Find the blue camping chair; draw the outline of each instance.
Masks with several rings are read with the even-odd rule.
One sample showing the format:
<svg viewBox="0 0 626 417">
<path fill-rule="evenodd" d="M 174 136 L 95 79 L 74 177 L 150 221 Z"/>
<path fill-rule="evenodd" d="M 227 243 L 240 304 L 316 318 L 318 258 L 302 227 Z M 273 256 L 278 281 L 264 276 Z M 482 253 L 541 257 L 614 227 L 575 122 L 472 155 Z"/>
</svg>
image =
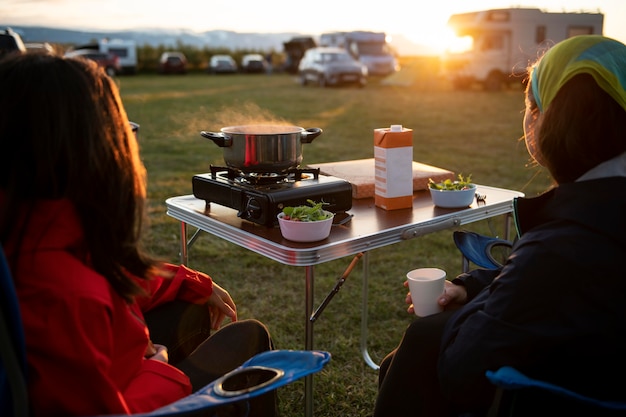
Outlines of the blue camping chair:
<svg viewBox="0 0 626 417">
<path fill-rule="evenodd" d="M 469 231 L 453 231 L 453 239 L 457 247 L 463 256 L 463 272 L 467 272 L 469 269 L 470 262 L 482 268 L 489 269 L 497 269 L 502 266 L 512 247 L 512 242 L 502 239 L 483 235 Z M 501 252 L 496 256 L 497 250 Z"/>
<path fill-rule="evenodd" d="M 580 394 L 551 383 L 531 378 L 512 367 L 504 366 L 495 371 L 487 371 L 486 376 L 497 388 L 495 400 L 487 417 L 506 417 L 577 416 L 599 417 L 610 416 L 626 416 L 626 402 L 606 401 L 586 396 Z"/>
<path fill-rule="evenodd" d="M 0 371 L 0 415 L 4 416 L 29 417 L 29 407 L 27 398 L 25 344 L 20 311 L 14 286 L 4 253 L 0 247 L 0 352 L 1 356 Z"/>
<path fill-rule="evenodd" d="M 250 359 L 239 367 L 185 398 L 151 412 L 134 414 L 133 417 L 167 417 L 201 415 L 209 417 L 219 407 L 231 405 L 243 416 L 248 414 L 247 400 L 266 393 L 321 370 L 330 360 L 330 353 L 321 351 L 272 350 L 260 353 Z M 3 251 L 0 246 L 0 402 L 0 417 L 29 417 L 29 403 L 27 389 L 27 371 L 24 335 L 18 301 L 12 277 Z"/>
<path fill-rule="evenodd" d="M 587 416 L 591 417 L 604 416 L 626 416 L 626 402 L 605 401 L 585 396 L 559 386 L 543 381 L 531 378 L 512 367 L 505 366 L 495 371 L 487 371 L 486 376 L 497 388 L 496 397 L 489 412 L 488 417 L 502 417 L 527 416 L 531 417 L 550 416 Z M 469 271 L 469 262 L 482 268 L 494 270 L 502 266 L 512 247 L 512 243 L 506 240 L 482 235 L 467 231 L 454 231 L 453 236 L 454 242 L 463 256 L 463 272 Z M 503 250 L 498 258 L 494 253 L 496 248 Z M 555 407 L 545 407 L 550 404 Z"/>
</svg>

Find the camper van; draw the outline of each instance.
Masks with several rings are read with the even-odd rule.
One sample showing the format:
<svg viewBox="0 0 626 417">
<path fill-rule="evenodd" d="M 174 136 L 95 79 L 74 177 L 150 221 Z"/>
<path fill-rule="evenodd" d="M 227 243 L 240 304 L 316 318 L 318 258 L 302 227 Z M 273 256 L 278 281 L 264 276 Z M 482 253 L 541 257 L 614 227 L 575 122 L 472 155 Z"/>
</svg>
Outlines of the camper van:
<svg viewBox="0 0 626 417">
<path fill-rule="evenodd" d="M 137 70 L 137 54 L 135 41 L 129 40 L 122 40 L 118 39 L 108 40 L 106 39 L 99 42 L 100 50 L 102 52 L 109 52 L 119 57 L 120 65 L 124 74 L 134 74 Z"/>
<path fill-rule="evenodd" d="M 311 37 L 295 37 L 288 41 L 283 43 L 286 60 L 284 64 L 284 70 L 291 74 L 296 74 L 298 71 L 299 64 L 306 51 L 307 50 L 317 46 L 315 40 Z"/>
<path fill-rule="evenodd" d="M 387 42 L 386 34 L 382 32 L 356 31 L 350 32 L 339 32 L 325 33 L 320 36 L 320 46 L 344 48 L 356 59 L 368 67 L 368 75 L 380 75 L 385 76 L 393 73 L 399 69 L 399 65 L 391 47 Z"/>
<path fill-rule="evenodd" d="M 446 53 L 442 59 L 444 73 L 456 88 L 467 88 L 476 82 L 481 83 L 486 90 L 499 90 L 508 84 L 524 82 L 527 69 L 543 52 L 556 43 L 573 36 L 585 34 L 603 34 L 603 13 L 559 13 L 545 12 L 539 9 L 511 8 L 513 9 L 496 9 L 452 15 L 449 19 L 448 26 L 460 37 L 470 37 L 472 46 L 469 50 L 458 53 Z"/>
<path fill-rule="evenodd" d="M 73 50 L 84 49 L 88 49 L 97 51 L 103 53 L 110 53 L 116 55 L 119 59 L 119 64 L 121 68 L 121 73 L 126 74 L 135 74 L 137 70 L 137 50 L 135 41 L 130 40 L 112 39 L 102 39 L 96 43 L 92 43 L 84 45 L 78 46 Z"/>
</svg>

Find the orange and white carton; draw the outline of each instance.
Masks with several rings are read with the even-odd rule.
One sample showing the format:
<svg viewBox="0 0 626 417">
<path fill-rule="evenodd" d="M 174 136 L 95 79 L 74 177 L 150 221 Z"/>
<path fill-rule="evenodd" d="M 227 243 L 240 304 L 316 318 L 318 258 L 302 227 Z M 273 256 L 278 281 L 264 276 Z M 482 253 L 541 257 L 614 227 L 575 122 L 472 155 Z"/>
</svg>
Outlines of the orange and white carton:
<svg viewBox="0 0 626 417">
<path fill-rule="evenodd" d="M 412 129 L 403 128 L 402 125 L 391 125 L 391 128 L 380 128 L 374 130 L 375 187 L 374 197 L 376 206 L 389 210 L 411 208 L 413 201 L 413 133 Z"/>
</svg>

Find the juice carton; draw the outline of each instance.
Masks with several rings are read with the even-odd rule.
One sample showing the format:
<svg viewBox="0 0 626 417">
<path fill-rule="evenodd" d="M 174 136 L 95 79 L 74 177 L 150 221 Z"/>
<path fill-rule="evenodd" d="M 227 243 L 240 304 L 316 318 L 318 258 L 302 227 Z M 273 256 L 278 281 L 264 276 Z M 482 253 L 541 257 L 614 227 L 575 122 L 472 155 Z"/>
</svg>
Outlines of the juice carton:
<svg viewBox="0 0 626 417">
<path fill-rule="evenodd" d="M 387 210 L 411 208 L 413 200 L 413 146 L 412 129 L 403 128 L 402 125 L 391 125 L 391 128 L 380 128 L 374 130 L 375 187 L 375 205 Z"/>
</svg>

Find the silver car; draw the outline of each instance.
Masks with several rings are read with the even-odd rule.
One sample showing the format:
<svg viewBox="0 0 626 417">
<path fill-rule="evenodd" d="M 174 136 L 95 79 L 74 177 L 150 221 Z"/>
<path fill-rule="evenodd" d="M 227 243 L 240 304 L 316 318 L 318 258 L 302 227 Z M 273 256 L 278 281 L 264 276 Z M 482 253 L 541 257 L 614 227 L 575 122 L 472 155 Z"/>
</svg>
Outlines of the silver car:
<svg viewBox="0 0 626 417">
<path fill-rule="evenodd" d="M 218 74 L 228 74 L 237 73 L 238 69 L 237 65 L 234 59 L 229 55 L 215 55 L 211 57 L 207 70 L 209 73 Z"/>
<path fill-rule="evenodd" d="M 309 83 L 314 83 L 322 87 L 339 85 L 352 84 L 362 87 L 366 85 L 367 81 L 368 71 L 366 66 L 353 58 L 345 49 L 334 47 L 315 47 L 307 50 L 299 64 L 298 73 L 299 80 L 302 85 L 306 85 Z"/>
</svg>

